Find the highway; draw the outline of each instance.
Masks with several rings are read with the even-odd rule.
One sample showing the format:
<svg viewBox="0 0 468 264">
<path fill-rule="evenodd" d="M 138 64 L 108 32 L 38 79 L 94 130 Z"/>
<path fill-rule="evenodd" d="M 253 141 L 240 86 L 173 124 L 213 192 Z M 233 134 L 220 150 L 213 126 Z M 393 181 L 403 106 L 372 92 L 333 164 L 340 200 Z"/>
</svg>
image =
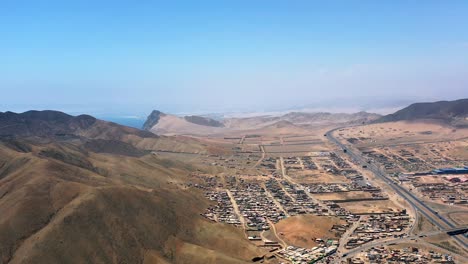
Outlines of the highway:
<svg viewBox="0 0 468 264">
<path fill-rule="evenodd" d="M 333 136 L 333 132 L 342 128 L 337 128 L 327 132 L 325 135 L 327 139 L 338 146 L 342 149 L 346 149 L 346 154 L 350 156 L 353 160 L 357 161 L 360 165 L 366 165 L 368 170 L 370 170 L 376 177 L 380 178 L 383 182 L 389 186 L 398 194 L 403 198 L 413 207 L 424 216 L 432 223 L 440 229 L 443 230 L 457 227 L 456 225 L 442 216 L 436 212 L 417 197 L 405 188 L 396 183 L 391 179 L 378 167 L 374 164 L 368 164 L 367 160 L 358 152 L 347 146 L 343 144 Z M 453 239 L 466 249 L 467 247 L 466 237 L 462 236 L 452 236 Z"/>
</svg>

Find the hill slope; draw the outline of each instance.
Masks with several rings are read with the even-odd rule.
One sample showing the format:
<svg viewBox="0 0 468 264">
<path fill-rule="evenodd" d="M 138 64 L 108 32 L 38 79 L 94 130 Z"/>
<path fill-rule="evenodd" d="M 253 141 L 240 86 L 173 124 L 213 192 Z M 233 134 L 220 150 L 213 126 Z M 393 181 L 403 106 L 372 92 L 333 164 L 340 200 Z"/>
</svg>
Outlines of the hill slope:
<svg viewBox="0 0 468 264">
<path fill-rule="evenodd" d="M 153 110 L 147 118 L 144 124 L 143 125 L 142 129 L 148 131 L 159 122 L 160 118 L 165 115 L 165 114 L 157 110 Z"/>
<path fill-rule="evenodd" d="M 168 161 L 156 155 L 146 154 L 145 149 L 151 140 L 155 144 L 185 144 L 177 139 L 153 136 L 142 138 L 139 131 L 98 120 L 88 116 L 83 119 L 55 112 L 38 113 L 2 115 L 2 125 L 10 125 L 9 132 L 0 138 L 0 247 L 0 263 L 211 263 L 248 263 L 254 257 L 265 253 L 249 243 L 240 230 L 230 226 L 213 223 L 200 215 L 208 205 L 207 201 L 198 191 L 181 187 L 191 172 L 199 167 L 178 161 Z M 194 140 L 187 147 L 197 146 Z M 66 138 L 60 133 L 68 133 Z"/>
<path fill-rule="evenodd" d="M 468 117 L 468 99 L 459 99 L 461 100 L 449 101 L 442 101 L 426 103 L 415 103 L 392 114 L 384 116 L 376 120 L 376 122 L 388 122 L 408 120 L 425 119 L 434 119 L 452 124 L 453 125 L 461 126 L 468 125 L 466 121 Z"/>
<path fill-rule="evenodd" d="M 156 134 L 161 135 L 206 135 L 215 133 L 219 133 L 224 131 L 222 124 L 214 120 L 197 117 L 179 117 L 174 115 L 166 114 L 159 114 L 157 122 L 154 122 L 155 119 L 153 113 L 160 111 L 154 111 L 149 117 L 144 128 L 146 128 L 153 124 L 148 130 Z"/>
<path fill-rule="evenodd" d="M 156 138 L 157 136 L 148 132 L 100 120 L 88 115 L 73 116 L 57 111 L 45 110 L 47 111 L 29 111 L 22 113 L 16 113 L 10 112 L 0 113 L 0 137 L 14 136 L 15 137 L 48 137 L 46 138 L 73 136 L 114 140 L 119 140 L 129 135 L 133 135 L 144 138 Z"/>
<path fill-rule="evenodd" d="M 57 111 L 45 110 L 47 111 L 29 111 L 22 113 L 16 113 L 10 112 L 0 113 L 0 139 L 4 141 L 19 138 L 35 140 L 39 139 L 43 142 L 66 141 L 71 140 L 90 143 L 86 146 L 92 150 L 105 153 L 123 154 L 132 152 L 135 155 L 140 155 L 139 151 L 131 148 L 135 147 L 141 150 L 149 151 L 156 150 L 203 153 L 207 152 L 206 148 L 194 139 L 186 138 L 181 139 L 179 138 L 159 136 L 151 132 L 138 129 L 100 120 L 88 115 L 73 116 Z"/>
<path fill-rule="evenodd" d="M 213 119 L 205 117 L 200 116 L 196 116 L 192 115 L 193 116 L 185 116 L 184 119 L 189 122 L 196 124 L 205 126 L 218 127 L 223 127 L 224 125 L 223 123 Z"/>
</svg>

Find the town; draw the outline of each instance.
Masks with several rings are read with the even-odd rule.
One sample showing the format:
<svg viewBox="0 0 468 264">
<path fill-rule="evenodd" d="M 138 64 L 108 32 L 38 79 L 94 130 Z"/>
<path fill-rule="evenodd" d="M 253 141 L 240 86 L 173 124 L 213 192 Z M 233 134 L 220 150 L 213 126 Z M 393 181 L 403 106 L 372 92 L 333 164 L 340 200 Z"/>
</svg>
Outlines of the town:
<svg viewBox="0 0 468 264">
<path fill-rule="evenodd" d="M 312 136 L 278 137 L 246 136 L 227 140 L 232 143 L 235 154 L 230 157 L 215 155 L 201 159 L 204 164 L 223 166 L 228 169 L 216 175 L 194 174 L 189 187 L 200 188 L 212 203 L 204 216 L 212 221 L 233 225 L 244 230 L 247 238 L 257 246 L 270 249 L 270 258 L 276 258 L 280 261 L 295 263 L 332 262 L 361 263 L 411 260 L 417 263 L 441 262 L 448 263 L 453 262 L 455 252 L 446 250 L 441 253 L 433 250 L 425 253 L 415 245 L 409 249 L 388 249 L 385 243 L 398 239 L 407 239 L 418 232 L 423 233 L 421 215 L 393 198 L 396 193 L 371 176 L 366 169 L 371 164 L 377 166 L 387 173 L 392 184 L 398 184 L 419 196 L 443 203 L 462 205 L 466 203 L 466 183 L 468 171 L 467 167 L 441 168 L 442 166 L 467 164 L 467 160 L 458 160 L 447 155 L 437 158 L 437 154 L 443 151 L 433 144 L 425 148 L 403 147 L 365 147 L 361 151 L 365 164 L 347 156 L 346 150 L 338 146 L 330 146 Z M 300 237 L 305 240 L 310 240 L 310 248 L 295 242 L 280 228 L 281 222 L 307 215 L 336 219 L 340 222 L 327 227 L 327 237 Z M 371 140 L 365 137 L 352 137 L 345 140 L 352 147 Z M 320 151 L 304 151 L 304 144 L 325 145 Z M 363 251 L 355 251 L 361 248 L 365 249 L 368 245 L 377 245 Z M 379 256 L 375 252 L 387 252 Z M 339 134 L 344 135 L 342 129 Z"/>
</svg>

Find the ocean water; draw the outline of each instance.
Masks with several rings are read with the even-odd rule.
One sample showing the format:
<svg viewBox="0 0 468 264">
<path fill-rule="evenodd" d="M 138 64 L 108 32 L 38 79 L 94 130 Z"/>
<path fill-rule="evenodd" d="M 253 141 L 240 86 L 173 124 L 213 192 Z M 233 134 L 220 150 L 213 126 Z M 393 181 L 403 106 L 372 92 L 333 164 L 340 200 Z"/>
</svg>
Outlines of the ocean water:
<svg viewBox="0 0 468 264">
<path fill-rule="evenodd" d="M 107 121 L 113 122 L 121 125 L 142 129 L 142 127 L 145 121 L 145 119 L 136 118 L 132 117 L 127 118 L 125 117 L 100 117 L 100 119 Z"/>
</svg>

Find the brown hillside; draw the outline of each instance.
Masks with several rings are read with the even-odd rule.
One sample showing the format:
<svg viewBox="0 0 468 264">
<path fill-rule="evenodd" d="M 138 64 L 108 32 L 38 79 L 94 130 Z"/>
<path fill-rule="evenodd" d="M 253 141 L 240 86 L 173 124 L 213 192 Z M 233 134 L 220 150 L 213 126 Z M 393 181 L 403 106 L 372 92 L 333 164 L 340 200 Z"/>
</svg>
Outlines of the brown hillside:
<svg viewBox="0 0 468 264">
<path fill-rule="evenodd" d="M 247 241 L 240 230 L 224 225 L 211 223 L 199 215 L 207 205 L 205 199 L 190 191 L 183 191 L 167 182 L 182 180 L 187 172 L 183 171 L 178 164 L 172 164 L 178 168 L 167 166 L 163 161 L 151 156 L 140 158 L 115 156 L 93 153 L 86 157 L 96 170 L 92 171 L 59 159 L 41 154 L 54 148 L 50 146 L 36 146 L 34 153 L 19 153 L 0 145 L 2 159 L 0 187 L 0 210 L 2 214 L 0 221 L 0 236 L 2 240 L 0 248 L 0 263 L 153 263 L 155 256 L 171 263 L 242 263 L 262 253 Z M 101 175 L 99 171 L 106 171 L 106 175 Z"/>
<path fill-rule="evenodd" d="M 25 130 L 16 131 L 12 128 L 0 138 L 0 263 L 249 263 L 253 257 L 261 256 L 266 253 L 249 243 L 241 230 L 231 226 L 213 223 L 200 215 L 208 205 L 208 201 L 197 190 L 185 189 L 183 185 L 192 171 L 205 169 L 197 164 L 186 163 L 182 160 L 171 160 L 150 153 L 154 151 L 164 151 L 202 153 L 225 150 L 212 145 L 208 146 L 199 140 L 177 137 L 146 136 L 145 132 L 98 120 L 76 126 L 76 117 L 49 112 L 35 112 L 20 117 L 16 114 L 7 114 L 8 118 L 0 121 Z"/>
</svg>

